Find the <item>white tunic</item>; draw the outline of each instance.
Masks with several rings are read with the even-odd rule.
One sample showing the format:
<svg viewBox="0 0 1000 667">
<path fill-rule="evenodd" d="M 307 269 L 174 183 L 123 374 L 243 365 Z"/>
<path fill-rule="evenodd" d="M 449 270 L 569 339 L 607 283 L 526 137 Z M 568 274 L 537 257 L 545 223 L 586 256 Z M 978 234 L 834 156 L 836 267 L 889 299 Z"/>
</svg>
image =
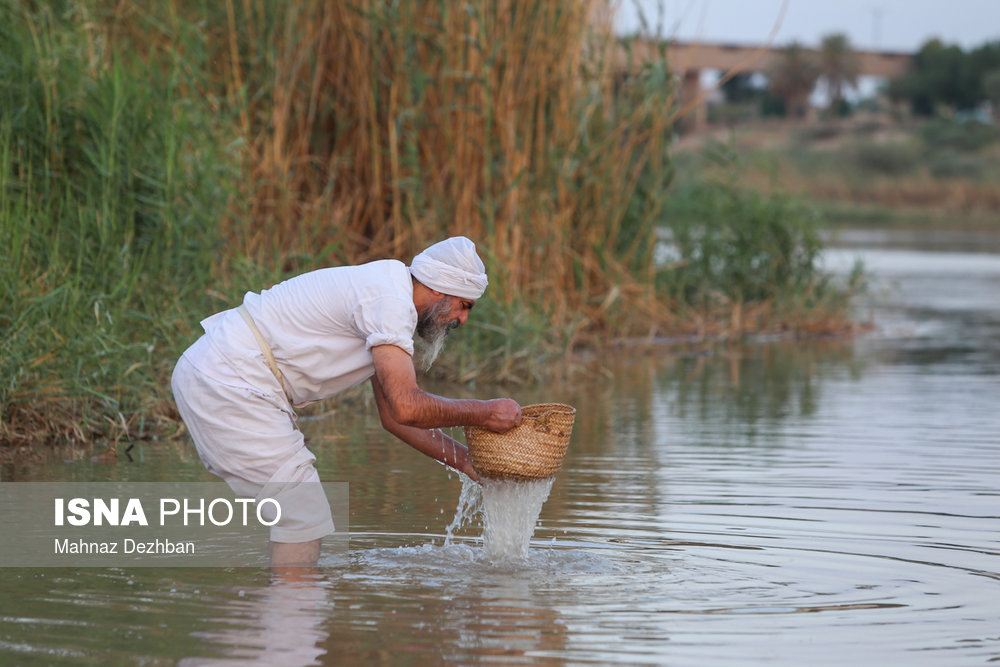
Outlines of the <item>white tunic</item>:
<svg viewBox="0 0 1000 667">
<path fill-rule="evenodd" d="M 247 292 L 243 302 L 272 351 L 293 404 L 297 406 L 331 397 L 368 379 L 374 372 L 371 347 L 387 344 L 397 345 L 412 356 L 417 314 L 413 303 L 411 276 L 406 266 L 398 260 L 381 260 L 362 265 L 321 269 L 294 277 L 259 293 Z M 280 386 L 269 370 L 253 333 L 237 311 L 233 309 L 218 313 L 201 322 L 206 335 L 183 354 L 199 370 L 219 382 L 262 392 L 279 404 L 288 405 Z"/>
</svg>

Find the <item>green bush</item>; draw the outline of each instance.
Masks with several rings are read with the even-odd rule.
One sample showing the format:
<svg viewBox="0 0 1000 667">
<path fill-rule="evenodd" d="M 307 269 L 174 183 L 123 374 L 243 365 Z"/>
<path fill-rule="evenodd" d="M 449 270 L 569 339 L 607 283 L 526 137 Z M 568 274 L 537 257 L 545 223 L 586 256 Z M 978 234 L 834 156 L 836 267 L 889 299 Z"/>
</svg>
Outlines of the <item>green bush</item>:
<svg viewBox="0 0 1000 667">
<path fill-rule="evenodd" d="M 855 143 L 850 150 L 852 162 L 860 171 L 871 174 L 890 176 L 899 176 L 913 173 L 919 165 L 922 153 L 920 145 L 909 141 L 895 141 L 881 143 L 861 142 Z"/>
<path fill-rule="evenodd" d="M 731 302 L 742 303 L 788 299 L 813 285 L 818 276 L 816 260 L 821 244 L 816 216 L 798 200 L 781 194 L 766 194 L 739 185 L 737 170 L 730 180 L 689 182 L 678 187 L 668 201 L 665 211 L 666 224 L 670 231 L 669 249 L 664 251 L 667 267 L 660 275 L 661 285 L 679 301 L 699 306 L 715 300 L 721 295 Z"/>
<path fill-rule="evenodd" d="M 928 168 L 932 176 L 939 178 L 952 178 L 976 180 L 981 179 L 988 173 L 988 166 L 985 160 L 978 156 L 951 150 L 942 150 L 930 155 Z"/>
<path fill-rule="evenodd" d="M 835 123 L 824 122 L 811 125 L 795 131 L 794 141 L 798 143 L 808 143 L 827 140 L 834 139 L 842 135 L 843 129 L 839 124 Z"/>
<path fill-rule="evenodd" d="M 867 120 L 858 124 L 852 128 L 852 133 L 857 137 L 862 137 L 866 138 L 874 135 L 885 128 L 885 123 L 875 120 Z"/>
<path fill-rule="evenodd" d="M 934 121 L 923 125 L 920 130 L 920 137 L 930 152 L 946 151 L 969 152 L 979 151 L 996 143 L 1000 138 L 1000 128 L 976 121 L 959 122 L 951 121 Z"/>
</svg>

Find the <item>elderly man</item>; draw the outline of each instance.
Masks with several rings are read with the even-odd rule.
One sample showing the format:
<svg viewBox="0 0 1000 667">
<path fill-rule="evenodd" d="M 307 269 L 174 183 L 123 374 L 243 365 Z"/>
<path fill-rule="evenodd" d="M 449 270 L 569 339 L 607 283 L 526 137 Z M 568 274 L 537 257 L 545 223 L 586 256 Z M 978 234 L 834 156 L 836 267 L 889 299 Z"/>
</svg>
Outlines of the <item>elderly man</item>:
<svg viewBox="0 0 1000 667">
<path fill-rule="evenodd" d="M 414 258 L 409 268 L 398 260 L 381 260 L 362 265 L 321 269 L 292 278 L 259 293 L 247 292 L 240 307 L 212 315 L 201 323 L 206 333 L 181 355 L 173 373 L 172 386 L 177 406 L 206 468 L 229 483 L 237 494 L 256 497 L 276 485 L 320 488 L 313 456 L 296 425 L 296 407 L 327 398 L 370 379 L 383 427 L 419 451 L 476 479 L 466 447 L 437 429 L 446 426 L 477 425 L 502 433 L 521 423 L 521 408 L 513 399 L 453 400 L 428 393 L 418 388 L 413 360 L 415 332 L 428 343 L 428 364 L 433 361 L 447 333 L 464 322 L 487 286 L 486 270 L 471 240 L 454 236 L 428 248 Z M 320 538 L 334 531 L 327 503 L 314 495 L 282 505 L 282 517 L 271 530 L 271 566 L 306 564 L 318 559 Z"/>
</svg>

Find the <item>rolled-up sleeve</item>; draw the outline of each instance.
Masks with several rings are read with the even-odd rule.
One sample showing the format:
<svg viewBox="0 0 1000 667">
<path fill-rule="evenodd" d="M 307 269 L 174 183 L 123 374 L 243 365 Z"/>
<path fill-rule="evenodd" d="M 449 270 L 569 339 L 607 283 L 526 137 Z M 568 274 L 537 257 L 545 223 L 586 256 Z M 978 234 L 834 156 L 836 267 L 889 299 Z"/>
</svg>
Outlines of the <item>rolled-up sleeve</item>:
<svg viewBox="0 0 1000 667">
<path fill-rule="evenodd" d="M 354 312 L 355 325 L 365 338 L 366 351 L 377 346 L 389 344 L 397 346 L 412 356 L 414 352 L 413 337 L 416 325 L 417 315 L 412 302 L 394 297 L 380 297 L 359 303 Z"/>
</svg>

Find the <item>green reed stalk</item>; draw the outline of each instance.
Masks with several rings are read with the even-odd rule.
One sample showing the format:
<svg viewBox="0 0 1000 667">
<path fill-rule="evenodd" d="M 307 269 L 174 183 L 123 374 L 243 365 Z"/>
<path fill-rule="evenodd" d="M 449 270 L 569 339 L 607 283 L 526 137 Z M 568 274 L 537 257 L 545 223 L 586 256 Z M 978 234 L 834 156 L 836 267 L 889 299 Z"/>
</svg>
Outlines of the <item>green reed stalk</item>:
<svg viewBox="0 0 1000 667">
<path fill-rule="evenodd" d="M 228 200 L 227 184 L 215 179 L 228 173 L 219 161 L 211 113 L 180 97 L 177 83 L 181 62 L 168 56 L 152 65 L 97 47 L 105 36 L 70 7 L 41 4 L 36 10 L 7 0 L 0 1 L 0 110 L 0 239 L 6 252 L 0 277 L 5 298 L 0 317 L 0 376 L 0 442 L 90 440 L 97 435 L 127 437 L 131 422 L 167 411 L 164 385 L 178 348 L 178 332 L 188 331 L 189 301 L 202 301 L 214 249 L 214 231 Z"/>
</svg>

